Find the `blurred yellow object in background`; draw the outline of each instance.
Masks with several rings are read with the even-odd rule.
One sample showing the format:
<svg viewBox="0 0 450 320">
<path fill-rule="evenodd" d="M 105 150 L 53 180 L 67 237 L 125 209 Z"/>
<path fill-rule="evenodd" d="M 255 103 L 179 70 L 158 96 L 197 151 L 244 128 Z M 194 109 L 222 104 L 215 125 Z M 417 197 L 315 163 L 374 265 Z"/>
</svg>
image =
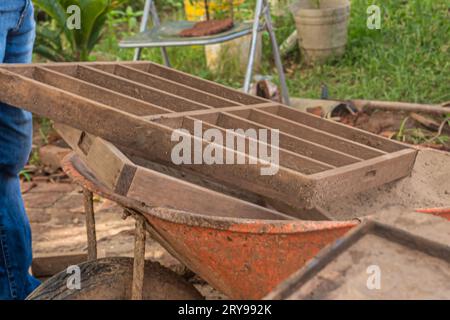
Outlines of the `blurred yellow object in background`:
<svg viewBox="0 0 450 320">
<path fill-rule="evenodd" d="M 186 17 L 187 21 L 197 21 L 206 20 L 205 1 L 203 0 L 184 0 L 184 5 Z M 229 0 L 208 0 L 208 4 L 210 16 L 214 18 L 214 12 L 220 11 L 229 10 Z M 243 3 L 245 0 L 233 0 L 233 6 L 237 6 Z"/>
</svg>

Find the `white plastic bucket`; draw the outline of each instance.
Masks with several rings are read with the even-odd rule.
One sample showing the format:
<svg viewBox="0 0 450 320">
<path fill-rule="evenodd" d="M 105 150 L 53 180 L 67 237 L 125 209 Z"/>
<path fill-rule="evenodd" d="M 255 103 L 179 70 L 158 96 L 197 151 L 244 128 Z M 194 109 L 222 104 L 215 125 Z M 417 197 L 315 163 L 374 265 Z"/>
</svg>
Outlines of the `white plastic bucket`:
<svg viewBox="0 0 450 320">
<path fill-rule="evenodd" d="M 301 0 L 290 6 L 295 19 L 298 36 L 299 45 L 307 63 L 311 63 L 322 62 L 334 56 L 340 56 L 344 54 L 347 41 L 348 22 L 350 14 L 350 0 Z M 317 8 L 317 3 L 321 4 Z"/>
</svg>

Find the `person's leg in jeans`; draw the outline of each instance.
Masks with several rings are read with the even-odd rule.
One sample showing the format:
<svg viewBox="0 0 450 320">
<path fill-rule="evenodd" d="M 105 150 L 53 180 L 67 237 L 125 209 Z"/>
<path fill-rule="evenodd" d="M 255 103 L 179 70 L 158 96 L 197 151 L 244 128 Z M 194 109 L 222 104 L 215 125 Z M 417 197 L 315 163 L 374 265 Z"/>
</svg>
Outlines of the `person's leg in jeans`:
<svg viewBox="0 0 450 320">
<path fill-rule="evenodd" d="M 30 225 L 25 211 L 21 194 L 18 174 L 27 161 L 31 150 L 32 128 L 32 117 L 30 113 L 15 107 L 0 103 L 0 299 L 23 299 L 39 285 L 39 281 L 29 274 L 32 258 Z M 35 24 L 33 14 L 33 8 L 30 0 L 0 0 L 0 63 L 27 63 L 31 62 L 32 49 L 35 36 Z"/>
</svg>

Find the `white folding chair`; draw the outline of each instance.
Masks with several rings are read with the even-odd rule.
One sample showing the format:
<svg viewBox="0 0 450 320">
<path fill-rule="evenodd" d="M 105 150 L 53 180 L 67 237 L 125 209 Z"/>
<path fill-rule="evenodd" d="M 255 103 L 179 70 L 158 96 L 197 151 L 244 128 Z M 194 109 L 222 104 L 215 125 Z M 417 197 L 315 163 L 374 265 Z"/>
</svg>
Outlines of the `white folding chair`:
<svg viewBox="0 0 450 320">
<path fill-rule="evenodd" d="M 170 61 L 165 47 L 178 46 L 207 45 L 229 41 L 246 35 L 251 34 L 251 43 L 243 88 L 245 92 L 249 93 L 255 58 L 259 31 L 266 31 L 269 33 L 273 54 L 281 86 L 283 102 L 289 106 L 289 96 L 284 72 L 271 18 L 269 0 L 257 0 L 254 14 L 254 18 L 252 22 L 234 22 L 233 28 L 229 30 L 215 35 L 196 37 L 183 37 L 179 36 L 180 31 L 193 26 L 196 22 L 188 21 L 176 21 L 160 23 L 154 0 L 146 0 L 139 33 L 132 37 L 123 40 L 119 44 L 121 48 L 135 48 L 134 60 L 140 60 L 142 48 L 155 47 L 161 47 L 164 64 L 170 67 Z M 152 18 L 153 26 L 150 30 L 147 28 L 150 14 Z"/>
</svg>

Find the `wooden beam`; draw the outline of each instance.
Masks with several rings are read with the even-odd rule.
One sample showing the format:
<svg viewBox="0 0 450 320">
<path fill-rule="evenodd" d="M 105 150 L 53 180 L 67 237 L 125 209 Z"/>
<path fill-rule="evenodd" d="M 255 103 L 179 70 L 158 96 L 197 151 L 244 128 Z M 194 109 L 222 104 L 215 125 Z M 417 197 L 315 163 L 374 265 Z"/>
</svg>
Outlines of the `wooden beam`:
<svg viewBox="0 0 450 320">
<path fill-rule="evenodd" d="M 181 112 L 173 112 L 169 114 L 162 114 L 145 116 L 142 118 L 149 120 L 156 121 L 160 119 L 177 118 L 184 116 L 189 116 L 202 115 L 213 114 L 219 112 L 237 111 L 241 110 L 254 109 L 259 109 L 276 106 L 278 105 L 268 102 L 270 103 L 264 103 L 253 105 L 244 105 L 225 107 L 219 109 L 213 108 L 215 109 L 206 109 L 189 111 Z"/>
<path fill-rule="evenodd" d="M 382 181 L 394 181 L 406 176 L 411 172 L 415 162 L 417 151 L 412 149 L 405 149 L 392 154 L 388 154 L 346 167 L 337 168 L 327 173 L 318 173 L 311 176 L 314 181 L 317 188 L 324 191 L 313 195 L 313 202 L 320 206 L 327 203 L 331 200 L 342 196 L 342 190 L 353 194 L 371 189 L 379 186 Z"/>
<path fill-rule="evenodd" d="M 450 114 L 450 107 L 445 107 L 444 105 L 428 104 L 423 104 L 403 102 L 383 101 L 359 100 L 354 99 L 349 101 L 357 108 L 360 110 L 375 109 L 382 109 L 394 111 L 415 112 L 422 112 L 435 114 L 442 115 L 446 114 Z"/>
<path fill-rule="evenodd" d="M 35 255 L 33 258 L 32 265 L 31 267 L 33 276 L 40 278 L 45 278 L 50 277 L 56 274 L 65 270 L 70 266 L 79 264 L 87 261 L 87 255 L 84 253 L 77 253 L 75 254 L 47 255 Z"/>
</svg>

